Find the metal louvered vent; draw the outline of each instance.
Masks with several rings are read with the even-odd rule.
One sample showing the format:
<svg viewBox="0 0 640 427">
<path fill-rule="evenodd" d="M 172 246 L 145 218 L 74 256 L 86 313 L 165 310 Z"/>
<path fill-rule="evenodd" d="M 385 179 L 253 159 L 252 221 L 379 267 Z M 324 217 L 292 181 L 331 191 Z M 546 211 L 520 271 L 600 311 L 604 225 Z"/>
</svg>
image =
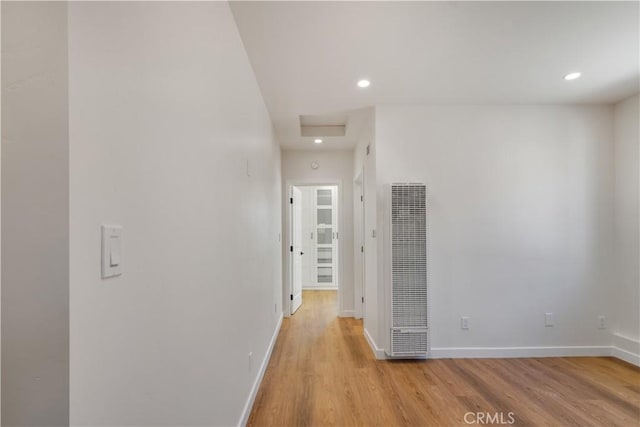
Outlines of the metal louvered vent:
<svg viewBox="0 0 640 427">
<path fill-rule="evenodd" d="M 425 184 L 402 184 L 392 184 L 390 190 L 390 226 L 391 278 L 391 323 L 390 356 L 426 356 L 429 350 L 428 329 L 427 258 L 427 197 Z"/>
</svg>

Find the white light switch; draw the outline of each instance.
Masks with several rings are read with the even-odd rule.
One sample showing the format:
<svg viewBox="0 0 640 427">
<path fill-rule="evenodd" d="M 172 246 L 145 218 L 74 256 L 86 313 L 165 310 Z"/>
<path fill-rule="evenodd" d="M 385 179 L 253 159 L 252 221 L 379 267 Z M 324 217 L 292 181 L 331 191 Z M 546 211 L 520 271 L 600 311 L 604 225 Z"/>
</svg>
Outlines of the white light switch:
<svg viewBox="0 0 640 427">
<path fill-rule="evenodd" d="M 122 227 L 115 225 L 102 225 L 102 279 L 115 276 L 122 274 Z"/>
<path fill-rule="evenodd" d="M 120 265 L 120 238 L 109 238 L 109 249 L 110 263 L 110 267 L 116 267 Z"/>
<path fill-rule="evenodd" d="M 545 327 L 553 327 L 554 325 L 554 317 L 553 313 L 545 313 Z"/>
</svg>

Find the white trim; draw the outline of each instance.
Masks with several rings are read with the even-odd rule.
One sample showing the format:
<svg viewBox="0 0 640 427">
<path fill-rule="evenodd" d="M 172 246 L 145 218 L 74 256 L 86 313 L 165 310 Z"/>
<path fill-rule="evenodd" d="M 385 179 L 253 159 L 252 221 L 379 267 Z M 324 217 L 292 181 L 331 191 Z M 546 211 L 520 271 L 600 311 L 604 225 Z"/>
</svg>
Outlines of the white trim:
<svg viewBox="0 0 640 427">
<path fill-rule="evenodd" d="M 427 358 L 431 359 L 454 358 L 523 358 L 546 357 L 613 357 L 640 367 L 640 354 L 615 346 L 548 346 L 546 347 L 463 347 L 431 348 Z M 378 347 L 365 327 L 364 334 L 366 340 L 373 352 L 376 359 L 382 360 L 388 358 L 384 350 Z M 636 343 L 632 338 L 620 337 Z"/>
<path fill-rule="evenodd" d="M 280 313 L 278 321 L 271 339 L 268 348 L 248 397 L 244 407 L 239 421 L 237 426 L 246 426 L 258 391 L 265 373 L 281 327 L 283 319 L 283 313 Z"/>
<path fill-rule="evenodd" d="M 629 363 L 634 365 L 640 367 L 640 354 L 635 354 L 629 351 L 616 347 L 611 347 L 611 356 Z"/>
<path fill-rule="evenodd" d="M 308 291 L 315 291 L 313 290 L 322 291 L 338 291 L 338 286 L 326 287 L 328 286 L 312 286 L 304 287 L 304 285 L 302 289 Z"/>
<path fill-rule="evenodd" d="M 384 350 L 377 347 L 374 340 L 373 339 L 366 328 L 364 328 L 364 334 L 365 338 L 368 343 L 374 354 L 375 358 L 381 360 L 386 359 L 386 355 Z"/>
<path fill-rule="evenodd" d="M 433 359 L 446 358 L 518 358 L 541 357 L 563 357 L 586 356 L 596 357 L 611 356 L 612 352 L 610 346 L 550 346 L 548 347 L 477 347 L 455 348 L 432 348 L 428 357 Z"/>
<path fill-rule="evenodd" d="M 613 333 L 613 343 L 611 355 L 615 357 L 640 367 L 640 342 L 636 339 L 617 333 Z"/>
<path fill-rule="evenodd" d="M 640 341 L 634 338 L 629 337 L 619 333 L 613 333 L 613 347 L 617 347 L 632 353 L 636 354 L 640 353 Z"/>
<path fill-rule="evenodd" d="M 552 347 L 479 347 L 457 348 L 432 348 L 428 357 L 432 359 L 447 358 L 519 358 L 542 357 L 604 357 L 611 356 L 640 367 L 640 355 L 630 350 L 614 346 L 554 346 Z M 621 338 L 635 342 L 637 341 L 624 337 Z"/>
<path fill-rule="evenodd" d="M 340 313 L 339 317 L 348 317 L 353 318 L 355 315 L 355 310 L 344 310 Z"/>
</svg>

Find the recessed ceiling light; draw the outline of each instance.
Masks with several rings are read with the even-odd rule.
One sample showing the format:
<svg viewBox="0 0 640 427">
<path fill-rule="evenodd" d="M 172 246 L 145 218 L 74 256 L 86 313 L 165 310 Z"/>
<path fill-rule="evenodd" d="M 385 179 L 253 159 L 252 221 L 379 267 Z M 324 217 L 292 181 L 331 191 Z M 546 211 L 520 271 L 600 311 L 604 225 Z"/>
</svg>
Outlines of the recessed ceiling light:
<svg viewBox="0 0 640 427">
<path fill-rule="evenodd" d="M 563 78 L 568 81 L 578 79 L 581 75 L 581 73 L 579 72 L 573 72 L 568 74 Z"/>
<path fill-rule="evenodd" d="M 315 139 L 314 142 L 316 144 L 321 144 L 323 142 L 322 139 Z"/>
<path fill-rule="evenodd" d="M 365 79 L 358 81 L 357 85 L 361 88 L 365 88 L 370 86 L 370 81 Z"/>
</svg>

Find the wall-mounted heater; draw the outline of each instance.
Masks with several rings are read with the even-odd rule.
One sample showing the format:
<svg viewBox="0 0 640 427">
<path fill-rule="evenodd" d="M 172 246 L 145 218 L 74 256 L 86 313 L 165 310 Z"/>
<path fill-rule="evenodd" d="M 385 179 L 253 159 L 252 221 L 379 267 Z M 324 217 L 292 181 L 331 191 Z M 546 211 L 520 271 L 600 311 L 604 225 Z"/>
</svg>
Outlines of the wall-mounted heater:
<svg viewBox="0 0 640 427">
<path fill-rule="evenodd" d="M 386 187 L 385 237 L 384 248 L 386 287 L 386 298 L 389 303 L 386 319 L 389 330 L 386 348 L 387 356 L 402 358 L 414 358 L 427 357 L 429 350 L 428 293 L 428 275 L 427 242 L 428 229 L 427 216 L 427 189 L 425 184 L 417 183 L 393 183 Z"/>
</svg>

